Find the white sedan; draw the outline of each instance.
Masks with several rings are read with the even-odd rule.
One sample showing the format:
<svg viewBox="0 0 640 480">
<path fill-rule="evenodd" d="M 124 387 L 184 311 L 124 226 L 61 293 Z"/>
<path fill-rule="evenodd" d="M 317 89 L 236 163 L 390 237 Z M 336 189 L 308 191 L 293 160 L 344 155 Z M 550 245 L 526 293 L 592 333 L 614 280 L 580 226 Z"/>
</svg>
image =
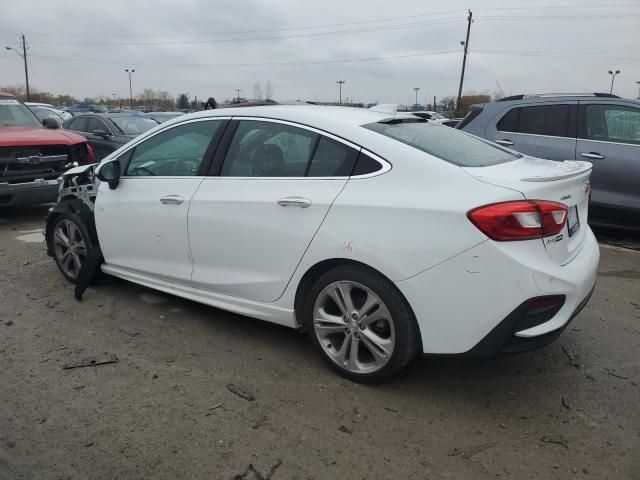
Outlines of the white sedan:
<svg viewBox="0 0 640 480">
<path fill-rule="evenodd" d="M 587 223 L 591 165 L 586 162 L 554 162 L 527 157 L 450 128 L 411 116 L 345 107 L 295 106 L 263 106 L 205 111 L 179 117 L 150 130 L 104 159 L 96 169 L 97 189 L 88 172 L 67 174 L 62 183 L 61 200 L 51 213 L 47 225 L 47 248 L 66 278 L 76 283 L 88 253 L 100 248 L 105 273 L 201 303 L 297 329 L 305 329 L 327 362 L 344 376 L 359 382 L 378 382 L 398 374 L 418 353 L 482 357 L 534 348 L 552 342 L 587 302 L 594 286 L 599 259 L 599 247 Z"/>
</svg>

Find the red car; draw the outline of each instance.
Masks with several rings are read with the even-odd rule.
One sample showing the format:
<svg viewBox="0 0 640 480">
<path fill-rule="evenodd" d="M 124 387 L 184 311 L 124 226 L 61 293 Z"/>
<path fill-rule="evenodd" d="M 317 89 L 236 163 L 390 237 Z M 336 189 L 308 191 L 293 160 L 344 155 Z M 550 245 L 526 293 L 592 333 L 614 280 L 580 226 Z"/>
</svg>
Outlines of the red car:
<svg viewBox="0 0 640 480">
<path fill-rule="evenodd" d="M 57 178 L 69 168 L 93 162 L 93 152 L 86 139 L 79 135 L 59 129 L 60 125 L 55 119 L 47 118 L 41 123 L 28 107 L 11 94 L 0 92 L 0 206 L 54 202 L 57 198 L 58 186 Z"/>
</svg>

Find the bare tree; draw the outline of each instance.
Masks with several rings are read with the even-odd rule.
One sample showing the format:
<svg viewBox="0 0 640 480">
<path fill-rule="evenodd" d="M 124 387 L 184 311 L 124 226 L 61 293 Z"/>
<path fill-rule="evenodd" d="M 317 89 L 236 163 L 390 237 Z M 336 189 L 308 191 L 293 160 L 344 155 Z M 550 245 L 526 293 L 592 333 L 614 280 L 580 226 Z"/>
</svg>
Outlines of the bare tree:
<svg viewBox="0 0 640 480">
<path fill-rule="evenodd" d="M 253 89 L 254 93 L 254 98 L 260 100 L 264 99 L 263 98 L 263 93 L 262 89 L 261 84 L 259 81 L 255 81 Z"/>
<path fill-rule="evenodd" d="M 267 80 L 265 88 L 265 99 L 267 100 L 271 100 L 273 96 L 274 90 L 272 83 L 271 84 L 270 80 Z"/>
</svg>

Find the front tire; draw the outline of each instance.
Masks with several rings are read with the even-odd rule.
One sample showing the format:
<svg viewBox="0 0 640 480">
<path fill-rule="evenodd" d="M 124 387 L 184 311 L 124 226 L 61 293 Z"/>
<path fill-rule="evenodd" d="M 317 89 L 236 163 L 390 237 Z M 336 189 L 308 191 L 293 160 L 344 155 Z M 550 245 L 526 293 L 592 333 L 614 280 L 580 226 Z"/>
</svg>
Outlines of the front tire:
<svg viewBox="0 0 640 480">
<path fill-rule="evenodd" d="M 90 236 L 84 224 L 78 215 L 71 213 L 61 213 L 56 216 L 50 231 L 51 238 L 49 244 L 52 245 L 53 256 L 59 269 L 65 278 L 72 283 L 76 284 L 78 280 L 78 276 L 89 251 L 93 246 Z"/>
<path fill-rule="evenodd" d="M 406 300 L 390 281 L 377 272 L 363 266 L 349 265 L 335 268 L 324 274 L 314 283 L 304 301 L 303 316 L 308 331 L 314 344 L 318 347 L 324 359 L 343 376 L 357 382 L 366 383 L 379 383 L 396 375 L 414 358 L 420 345 L 419 332 L 414 316 Z"/>
</svg>

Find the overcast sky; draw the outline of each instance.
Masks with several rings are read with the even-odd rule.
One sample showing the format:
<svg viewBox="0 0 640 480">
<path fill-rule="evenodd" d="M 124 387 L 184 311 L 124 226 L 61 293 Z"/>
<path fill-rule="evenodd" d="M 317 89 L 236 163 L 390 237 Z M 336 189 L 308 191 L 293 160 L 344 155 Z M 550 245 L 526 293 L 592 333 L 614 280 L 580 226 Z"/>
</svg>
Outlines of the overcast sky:
<svg viewBox="0 0 640 480">
<path fill-rule="evenodd" d="M 464 91 L 495 92 L 498 81 L 505 93 L 576 92 L 610 91 L 609 69 L 622 70 L 615 81 L 614 94 L 636 98 L 640 79 L 640 0 L 569 0 L 477 1 L 371 0 L 358 2 L 342 0 L 180 0 L 112 0 L 108 2 L 29 0 L 12 0 L 0 14 L 0 42 L 16 47 L 19 33 L 25 32 L 29 48 L 31 85 L 37 89 L 79 97 L 116 94 L 128 98 L 128 78 L 124 68 L 134 68 L 133 83 L 134 94 L 148 88 L 167 91 L 174 96 L 185 91 L 190 97 L 223 99 L 233 97 L 235 88 L 252 98 L 254 82 L 271 80 L 275 100 L 337 100 L 337 80 L 345 80 L 342 96 L 362 102 L 413 103 L 413 87 L 420 87 L 419 100 L 457 94 L 468 7 L 474 11 Z M 13 51 L 0 51 L 0 86 L 24 84 L 23 62 Z"/>
</svg>

